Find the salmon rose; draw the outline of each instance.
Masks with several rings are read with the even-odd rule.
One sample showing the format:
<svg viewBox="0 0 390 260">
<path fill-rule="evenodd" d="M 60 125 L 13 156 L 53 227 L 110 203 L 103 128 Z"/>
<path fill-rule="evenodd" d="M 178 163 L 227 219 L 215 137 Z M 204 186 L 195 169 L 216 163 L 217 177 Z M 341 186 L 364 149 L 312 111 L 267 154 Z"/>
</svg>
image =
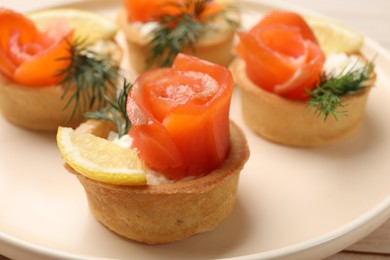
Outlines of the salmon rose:
<svg viewBox="0 0 390 260">
<path fill-rule="evenodd" d="M 163 15 L 173 15 L 171 16 L 179 15 L 185 13 L 195 14 L 195 7 L 196 3 L 194 0 L 193 2 L 185 0 L 124 0 L 124 5 L 127 13 L 127 17 L 129 22 L 145 22 L 156 21 Z M 209 16 L 219 12 L 222 10 L 222 6 L 218 3 L 211 1 L 206 5 L 206 10 L 203 11 L 201 16 L 196 18 L 200 20 L 207 18 Z"/>
<path fill-rule="evenodd" d="M 246 63 L 246 72 L 251 81 L 260 87 L 268 91 L 287 98 L 298 99 L 309 99 L 308 90 L 312 89 L 319 83 L 322 72 L 325 56 L 323 52 L 320 48 L 312 31 L 303 18 L 296 13 L 275 11 L 268 14 L 247 33 L 243 32 L 239 33 L 240 41 L 237 47 L 237 53 Z"/>
<path fill-rule="evenodd" d="M 229 110 L 231 97 L 234 84 L 233 78 L 229 70 L 224 67 L 210 63 L 188 55 L 179 54 L 175 60 L 171 68 L 161 68 L 144 73 L 135 81 L 128 98 L 127 109 L 128 115 L 132 125 L 129 135 L 133 138 L 133 147 L 138 149 L 142 160 L 151 168 L 172 179 L 180 179 L 187 176 L 201 176 L 217 168 L 223 163 L 229 152 L 230 142 L 229 119 Z"/>
<path fill-rule="evenodd" d="M 20 14 L 0 7 L 0 74 L 14 82 L 26 86 L 46 86 L 53 85 L 59 82 L 62 78 L 53 76 L 62 69 L 66 68 L 69 62 L 68 60 L 57 60 L 69 56 L 68 47 L 68 42 L 72 42 L 73 31 L 68 24 L 64 21 L 53 22 L 48 28 L 43 31 L 39 31 L 31 20 Z"/>
</svg>

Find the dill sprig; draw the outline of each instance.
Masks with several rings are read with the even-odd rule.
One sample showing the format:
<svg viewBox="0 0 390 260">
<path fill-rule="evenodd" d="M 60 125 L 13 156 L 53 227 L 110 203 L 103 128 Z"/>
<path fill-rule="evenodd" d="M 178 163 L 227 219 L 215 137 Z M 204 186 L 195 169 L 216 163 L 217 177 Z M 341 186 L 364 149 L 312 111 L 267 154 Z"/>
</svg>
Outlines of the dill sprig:
<svg viewBox="0 0 390 260">
<path fill-rule="evenodd" d="M 124 135 L 128 133 L 131 126 L 131 123 L 127 115 L 126 108 L 128 94 L 132 86 L 132 84 L 124 80 L 123 89 L 118 93 L 115 101 L 110 100 L 106 96 L 107 106 L 98 111 L 92 112 L 88 112 L 84 114 L 86 118 L 102 120 L 107 120 L 113 122 L 117 126 L 118 132 L 118 136 L 119 138 Z"/>
<path fill-rule="evenodd" d="M 202 31 L 208 22 L 218 16 L 223 15 L 227 23 L 232 27 L 237 27 L 239 23 L 229 18 L 226 14 L 227 10 L 223 10 L 210 15 L 206 17 L 202 17 L 203 13 L 207 10 L 207 7 L 213 0 L 187 0 L 182 5 L 174 3 L 169 3 L 179 9 L 179 13 L 174 15 L 166 14 L 157 17 L 158 25 L 151 33 L 152 37 L 149 43 L 151 50 L 146 59 L 146 63 L 150 66 L 155 63 L 158 67 L 163 67 L 170 66 L 173 62 L 178 53 L 180 53 L 184 48 L 188 48 L 194 50 L 196 42 L 198 41 Z"/>
<path fill-rule="evenodd" d="M 153 36 L 151 42 L 150 40 L 151 51 L 147 57 L 146 62 L 149 66 L 150 65 L 156 62 L 158 67 L 166 67 L 172 64 L 177 54 L 181 52 L 184 46 L 193 49 L 196 42 L 199 38 L 200 32 L 204 26 L 203 23 L 195 19 L 188 14 L 182 14 L 178 16 L 166 16 L 162 17 L 157 28 L 152 31 Z"/>
<path fill-rule="evenodd" d="M 359 69 L 352 68 L 345 73 L 341 73 L 337 75 L 331 75 L 329 76 L 324 74 L 321 78 L 319 85 L 309 92 L 310 99 L 309 102 L 309 107 L 314 108 L 317 115 L 323 114 L 324 120 L 325 122 L 330 114 L 338 121 L 338 116 L 346 116 L 348 111 L 342 110 L 336 110 L 340 107 L 344 107 L 345 105 L 342 96 L 354 94 L 361 92 L 366 86 L 364 83 L 369 79 L 374 68 L 374 64 L 370 62 L 363 67 Z"/>
<path fill-rule="evenodd" d="M 115 93 L 115 87 L 116 81 L 119 75 L 119 65 L 109 57 L 91 50 L 83 41 L 76 41 L 68 45 L 69 56 L 60 58 L 59 60 L 70 60 L 69 64 L 67 68 L 60 70 L 56 76 L 61 76 L 63 77 L 59 84 L 63 86 L 63 93 L 60 99 L 64 99 L 67 94 L 71 93 L 63 109 L 67 109 L 68 107 L 72 106 L 68 122 L 72 120 L 77 112 L 80 118 L 85 110 L 91 109 L 96 104 L 96 108 L 99 109 L 103 107 L 109 99 L 107 95 L 110 93 Z"/>
</svg>

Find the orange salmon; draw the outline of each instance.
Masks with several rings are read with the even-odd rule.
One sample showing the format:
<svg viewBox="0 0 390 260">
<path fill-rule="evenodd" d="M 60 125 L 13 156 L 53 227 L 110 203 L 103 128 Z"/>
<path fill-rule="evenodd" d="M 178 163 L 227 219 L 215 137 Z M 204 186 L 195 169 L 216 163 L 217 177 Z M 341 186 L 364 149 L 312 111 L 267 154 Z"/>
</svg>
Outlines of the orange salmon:
<svg viewBox="0 0 390 260">
<path fill-rule="evenodd" d="M 325 60 L 325 56 L 323 52 L 320 48 L 312 31 L 303 18 L 299 14 L 288 12 L 273 11 L 267 15 L 260 21 L 247 33 L 243 32 L 239 33 L 240 41 L 236 49 L 237 53 L 246 63 L 246 72 L 248 77 L 258 86 L 266 90 L 285 97 L 295 99 L 308 99 L 308 91 L 316 86 L 319 82 Z"/>
<path fill-rule="evenodd" d="M 230 143 L 229 116 L 230 103 L 234 82 L 230 71 L 224 67 L 210 63 L 188 55 L 178 54 L 171 68 L 161 68 L 144 73 L 135 81 L 128 98 L 127 109 L 128 115 L 132 125 L 129 135 L 133 138 L 133 147 L 139 150 L 141 159 L 151 168 L 162 173 L 167 177 L 173 179 L 180 179 L 187 176 L 198 176 L 206 174 L 219 167 L 224 161 L 229 152 Z"/>
<path fill-rule="evenodd" d="M 23 15 L 7 9 L 1 8 L 0 13 L 0 73 L 12 81 L 19 84 L 27 86 L 46 86 L 53 85 L 59 82 L 62 78 L 53 76 L 61 69 L 64 69 L 70 62 L 66 60 L 57 60 L 69 56 L 68 50 L 69 46 L 68 42 L 72 42 L 73 35 L 73 31 L 65 21 L 55 21 L 44 31 L 39 31 L 33 22 Z"/>
<path fill-rule="evenodd" d="M 143 22 L 158 21 L 159 17 L 163 15 L 177 15 L 183 13 L 188 13 L 193 14 L 195 9 L 195 5 L 204 0 L 124 0 L 124 5 L 130 22 Z M 201 20 L 205 19 L 209 16 L 217 13 L 222 10 L 222 6 L 216 2 L 210 1 L 206 4 L 205 9 L 199 17 L 195 17 L 196 19 Z"/>
</svg>

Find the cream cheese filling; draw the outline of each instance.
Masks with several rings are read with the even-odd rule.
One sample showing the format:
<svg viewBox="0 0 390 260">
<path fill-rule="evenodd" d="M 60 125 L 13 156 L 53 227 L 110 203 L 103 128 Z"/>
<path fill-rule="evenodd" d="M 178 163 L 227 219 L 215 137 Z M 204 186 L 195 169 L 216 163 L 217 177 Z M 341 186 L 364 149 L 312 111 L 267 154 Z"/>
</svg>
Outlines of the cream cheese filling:
<svg viewBox="0 0 390 260">
<path fill-rule="evenodd" d="M 147 182 L 148 185 L 152 185 L 169 184 L 177 182 L 177 181 L 166 178 L 165 176 L 160 173 L 149 168 L 145 168 L 145 174 Z M 128 135 L 123 135 L 122 137 L 118 138 L 118 134 L 115 132 L 111 131 L 106 139 L 122 147 L 123 148 L 130 149 L 133 141 L 132 137 Z M 191 180 L 197 178 L 194 176 L 188 176 L 178 181 L 186 181 Z"/>
</svg>

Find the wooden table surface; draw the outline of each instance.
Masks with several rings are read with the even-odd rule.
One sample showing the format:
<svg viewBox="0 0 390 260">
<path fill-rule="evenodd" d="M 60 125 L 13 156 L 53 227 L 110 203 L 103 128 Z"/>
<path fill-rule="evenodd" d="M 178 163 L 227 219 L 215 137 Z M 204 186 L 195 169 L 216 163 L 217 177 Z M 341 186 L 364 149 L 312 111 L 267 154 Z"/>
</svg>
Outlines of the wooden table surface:
<svg viewBox="0 0 390 260">
<path fill-rule="evenodd" d="M 276 2 L 299 6 L 310 9 L 327 16 L 334 18 L 355 29 L 376 41 L 383 47 L 390 52 L 390 0 L 322 0 L 276 0 Z M 382 226 L 362 240 L 340 252 L 326 259 L 329 260 L 367 259 L 373 259 L 377 260 L 384 259 L 390 259 L 390 219 Z M 26 9 L 29 6 L 36 8 L 40 5 L 44 5 L 46 1 L 54 2 L 49 0 L 34 1 L 22 0 L 9 0 L 0 0 L 0 6 L 14 6 L 16 10 L 20 10 L 21 2 Z M 7 259 L 1 256 L 0 259 Z"/>
</svg>

